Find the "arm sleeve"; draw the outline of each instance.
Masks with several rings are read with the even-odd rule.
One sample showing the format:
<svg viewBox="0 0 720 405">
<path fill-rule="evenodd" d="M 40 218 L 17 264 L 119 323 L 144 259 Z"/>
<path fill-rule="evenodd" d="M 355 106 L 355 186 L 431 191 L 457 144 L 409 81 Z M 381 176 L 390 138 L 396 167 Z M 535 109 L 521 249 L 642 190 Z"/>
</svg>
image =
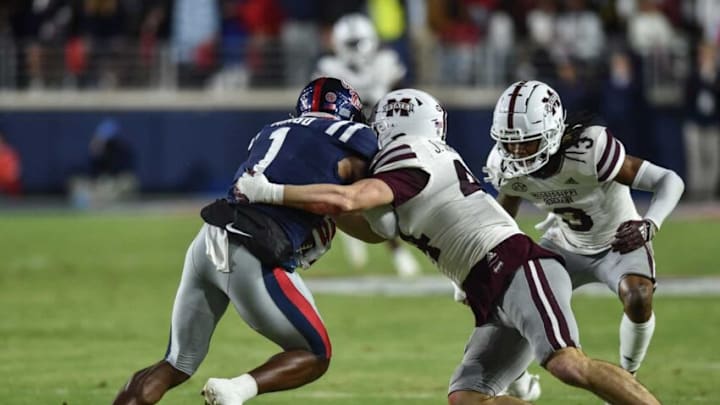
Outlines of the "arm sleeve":
<svg viewBox="0 0 720 405">
<path fill-rule="evenodd" d="M 684 182 L 674 171 L 657 166 L 645 160 L 640 167 L 632 184 L 632 188 L 640 190 L 653 192 L 653 197 L 646 213 L 645 218 L 653 222 L 659 230 L 663 222 L 670 214 L 677 204 L 684 190 Z"/>
</svg>

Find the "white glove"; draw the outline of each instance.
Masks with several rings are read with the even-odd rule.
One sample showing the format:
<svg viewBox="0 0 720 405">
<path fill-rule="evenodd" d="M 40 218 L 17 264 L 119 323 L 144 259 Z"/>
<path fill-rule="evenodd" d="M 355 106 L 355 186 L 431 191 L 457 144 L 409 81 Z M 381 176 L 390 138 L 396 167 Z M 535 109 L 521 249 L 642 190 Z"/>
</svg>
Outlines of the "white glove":
<svg viewBox="0 0 720 405">
<path fill-rule="evenodd" d="M 554 225 L 556 219 L 556 215 L 553 212 L 549 213 L 548 214 L 544 220 L 534 225 L 534 228 L 539 231 L 544 232 L 545 232 Z"/>
<path fill-rule="evenodd" d="M 236 197 L 245 199 L 251 203 L 259 203 L 282 204 L 284 192 L 284 185 L 272 184 L 263 173 L 259 172 L 254 174 L 245 173 L 238 178 L 234 186 L 234 193 Z"/>
<path fill-rule="evenodd" d="M 468 305 L 466 293 L 454 282 L 452 282 L 453 287 L 454 291 L 453 297 L 454 301 Z"/>
<path fill-rule="evenodd" d="M 299 266 L 305 269 L 309 268 L 312 264 L 330 249 L 332 240 L 336 232 L 336 226 L 335 221 L 331 218 L 326 216 L 321 223 L 312 230 L 311 234 L 302 245 L 296 259 Z"/>
</svg>

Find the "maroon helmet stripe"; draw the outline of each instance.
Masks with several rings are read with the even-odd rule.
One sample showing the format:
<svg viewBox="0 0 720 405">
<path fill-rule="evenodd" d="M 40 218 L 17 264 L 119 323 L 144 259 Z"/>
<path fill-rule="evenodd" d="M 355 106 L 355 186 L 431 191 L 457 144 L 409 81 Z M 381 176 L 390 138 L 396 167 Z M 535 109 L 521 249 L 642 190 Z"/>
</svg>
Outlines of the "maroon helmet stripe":
<svg viewBox="0 0 720 405">
<path fill-rule="evenodd" d="M 513 129 L 513 117 L 515 105 L 518 96 L 521 89 L 526 82 L 522 80 L 515 88 L 511 96 L 509 108 L 508 121 L 507 125 L 509 129 Z"/>
<path fill-rule="evenodd" d="M 320 103 L 320 99 L 322 91 L 322 88 L 326 80 L 325 78 L 322 78 L 317 80 L 314 87 L 313 92 L 312 106 L 311 111 L 319 111 Z"/>
</svg>

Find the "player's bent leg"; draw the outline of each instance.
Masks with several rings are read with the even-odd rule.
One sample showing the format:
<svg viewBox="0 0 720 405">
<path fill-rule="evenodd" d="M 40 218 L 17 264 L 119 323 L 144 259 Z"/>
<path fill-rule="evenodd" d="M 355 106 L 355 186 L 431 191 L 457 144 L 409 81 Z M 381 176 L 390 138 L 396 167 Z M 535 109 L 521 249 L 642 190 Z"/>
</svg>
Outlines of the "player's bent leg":
<svg viewBox="0 0 720 405">
<path fill-rule="evenodd" d="M 180 282 L 173 306 L 170 338 L 165 359 L 149 367 L 135 373 L 119 393 L 114 404 L 153 404 L 160 400 L 166 391 L 185 381 L 193 374 L 207 354 L 210 339 L 217 323 L 223 315 L 229 301 L 222 291 L 209 284 L 204 276 L 209 268 L 205 253 L 205 237 L 208 227 L 204 225 L 188 249 Z"/>
<path fill-rule="evenodd" d="M 290 350 L 272 356 L 266 363 L 251 371 L 249 373 L 257 382 L 259 389 L 259 393 L 271 392 L 295 388 L 314 381 L 322 376 L 327 370 L 330 363 L 330 359 L 305 350 Z"/>
<path fill-rule="evenodd" d="M 295 388 L 306 384 L 315 380 L 323 375 L 329 366 L 329 359 L 320 357 L 312 353 L 302 350 L 295 350 L 280 353 L 272 357 L 264 364 L 246 374 L 233 378 L 209 378 L 201 392 L 207 404 L 214 405 L 240 405 L 249 399 L 264 393 Z"/>
<path fill-rule="evenodd" d="M 624 306 L 624 312 L 620 327 L 620 363 L 623 368 L 633 373 L 637 371 L 645 357 L 655 329 L 655 318 L 652 308 L 654 285 L 653 281 L 646 277 L 639 275 L 628 275 L 622 279 L 619 285 L 618 294 Z"/>
<path fill-rule="evenodd" d="M 329 337 L 309 291 L 298 274 L 281 269 L 262 266 L 251 254 L 241 247 L 231 247 L 231 261 L 241 270 L 231 272 L 226 283 L 231 301 L 242 318 L 255 330 L 285 350 L 275 355 L 262 365 L 239 377 L 229 379 L 213 378 L 208 380 L 203 393 L 207 402 L 211 404 L 240 404 L 259 394 L 296 388 L 311 382 L 323 375 L 328 368 L 331 356 L 331 348 Z"/>
<path fill-rule="evenodd" d="M 172 367 L 167 361 L 163 360 L 151 366 L 136 372 L 118 394 L 112 405 L 145 405 L 157 403 L 168 390 L 186 381 L 190 376 L 183 372 Z"/>
<path fill-rule="evenodd" d="M 652 394 L 626 371 L 612 364 L 589 358 L 577 348 L 568 347 L 557 351 L 545 362 L 544 367 L 554 376 L 567 384 L 588 390 L 610 403 L 618 405 L 655 405 L 660 403 Z"/>
<path fill-rule="evenodd" d="M 652 304 L 654 288 L 653 281 L 644 276 L 636 275 L 627 275 L 621 281 L 619 287 L 619 297 L 623 304 L 625 313 L 632 322 L 641 323 L 648 321 L 652 315 Z"/>
</svg>

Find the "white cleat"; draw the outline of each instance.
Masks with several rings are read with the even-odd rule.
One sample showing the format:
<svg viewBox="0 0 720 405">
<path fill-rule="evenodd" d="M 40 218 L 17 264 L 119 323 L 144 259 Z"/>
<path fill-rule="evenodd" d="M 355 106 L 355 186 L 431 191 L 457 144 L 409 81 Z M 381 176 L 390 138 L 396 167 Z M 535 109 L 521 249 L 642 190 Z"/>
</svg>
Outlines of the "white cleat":
<svg viewBox="0 0 720 405">
<path fill-rule="evenodd" d="M 526 375 L 516 380 L 509 385 L 506 391 L 508 396 L 509 395 L 516 397 L 525 401 L 536 401 L 541 395 L 541 387 L 539 382 L 540 376 L 535 374 L 527 373 L 526 371 Z"/>
<path fill-rule="evenodd" d="M 206 405 L 243 405 L 243 402 L 240 398 L 240 394 L 235 391 L 235 387 L 230 379 L 216 378 L 209 378 L 202 390 L 202 394 L 205 400 Z"/>
<path fill-rule="evenodd" d="M 404 277 L 412 277 L 418 275 L 420 272 L 420 268 L 419 264 L 413 255 L 406 249 L 399 247 L 392 252 L 394 265 L 399 276 Z"/>
</svg>

